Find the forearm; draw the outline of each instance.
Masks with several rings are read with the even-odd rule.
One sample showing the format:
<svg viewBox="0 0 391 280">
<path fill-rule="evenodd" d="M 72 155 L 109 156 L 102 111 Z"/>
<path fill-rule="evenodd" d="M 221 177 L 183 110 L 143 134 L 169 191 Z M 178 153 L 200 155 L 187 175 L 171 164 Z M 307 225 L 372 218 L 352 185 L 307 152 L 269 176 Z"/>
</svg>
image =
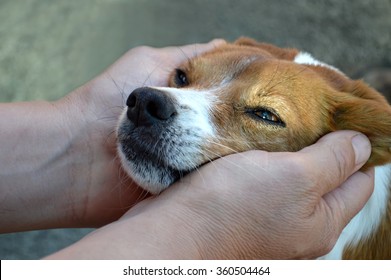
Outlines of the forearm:
<svg viewBox="0 0 391 280">
<path fill-rule="evenodd" d="M 73 153 L 74 135 L 78 135 L 73 130 L 80 126 L 82 122 L 76 123 L 72 128 L 67 125 L 66 117 L 57 104 L 48 102 L 27 102 L 24 103 L 0 104 L 0 228 L 2 232 L 41 228 L 47 227 L 51 224 L 61 226 L 65 226 L 72 210 L 72 205 L 67 205 L 64 198 L 69 196 L 70 187 L 77 176 L 77 162 L 83 160 L 81 155 Z"/>
<path fill-rule="evenodd" d="M 115 131 L 117 120 L 122 111 L 127 95 L 138 86 L 166 86 L 171 71 L 185 60 L 202 52 L 212 49 L 223 41 L 213 41 L 208 44 L 194 45 L 161 49 L 142 47 L 131 50 L 99 76 L 61 100 L 53 103 L 44 102 L 0 104 L 0 232 L 52 227 L 81 226 L 100 226 L 117 219 L 146 195 L 131 179 L 121 172 L 121 167 L 116 154 Z"/>
<path fill-rule="evenodd" d="M 56 102 L 37 102 L 0 104 L 0 232 L 6 232 L 59 227 L 92 227 L 101 226 L 117 219 L 139 200 L 147 195 L 121 172 L 120 162 L 116 155 L 115 129 L 118 117 L 122 110 L 121 103 L 123 97 L 112 81 L 108 82 L 104 75 L 83 86 Z"/>
<path fill-rule="evenodd" d="M 47 259 L 200 259 L 200 256 L 195 245 L 195 240 L 191 240 L 189 234 L 184 234 L 184 231 L 178 231 L 178 228 L 183 228 L 183 225 L 177 223 L 177 228 L 172 228 L 173 221 L 165 220 L 165 225 L 163 228 L 160 224 L 163 220 L 152 219 L 143 219 L 143 217 L 137 217 L 129 221 L 121 220 L 110 224 L 91 233 L 79 241 L 66 248 L 47 257 Z"/>
<path fill-rule="evenodd" d="M 270 252 L 259 251 L 257 244 L 262 242 L 262 235 L 257 235 L 253 233 L 258 228 L 248 222 L 253 219 L 245 219 L 238 222 L 237 217 L 243 217 L 243 212 L 234 213 L 227 209 L 226 201 L 218 191 L 220 187 L 214 184 L 220 180 L 211 180 L 210 184 L 205 181 L 203 176 L 207 173 L 200 171 L 201 175 L 197 173 L 189 174 L 190 178 L 180 181 L 158 196 L 150 198 L 139 203 L 118 220 L 89 234 L 78 242 L 66 248 L 47 257 L 49 259 L 209 259 L 270 258 Z M 254 243 L 254 248 L 249 247 L 248 243 Z M 262 224 L 262 217 L 257 221 Z M 279 248 L 272 248 L 271 251 L 277 250 Z"/>
<path fill-rule="evenodd" d="M 49 259 L 199 259 L 203 257 L 200 253 L 200 249 L 207 250 L 206 246 L 210 249 L 208 240 L 202 240 L 207 236 L 209 228 L 213 228 L 213 225 L 208 225 L 202 216 L 193 217 L 191 212 L 177 204 L 175 198 L 168 203 L 163 201 L 159 198 L 153 198 L 140 203 L 119 220 L 97 230 L 91 233 L 76 243 L 47 257 Z M 200 231 L 194 230 L 200 227 Z"/>
</svg>

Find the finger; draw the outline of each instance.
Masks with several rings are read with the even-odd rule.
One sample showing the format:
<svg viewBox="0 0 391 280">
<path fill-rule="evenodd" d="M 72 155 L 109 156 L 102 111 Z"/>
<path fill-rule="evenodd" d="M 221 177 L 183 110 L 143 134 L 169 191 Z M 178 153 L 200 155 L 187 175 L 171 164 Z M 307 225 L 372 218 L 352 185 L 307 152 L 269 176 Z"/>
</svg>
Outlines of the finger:
<svg viewBox="0 0 391 280">
<path fill-rule="evenodd" d="M 201 44 L 194 44 L 177 47 L 172 47 L 176 52 L 180 51 L 182 55 L 182 57 L 177 57 L 183 60 L 184 59 L 189 59 L 197 56 L 203 53 L 214 49 L 224 44 L 226 44 L 226 41 L 222 39 L 215 39 L 207 43 Z"/>
<path fill-rule="evenodd" d="M 330 218 L 339 224 L 335 225 L 340 232 L 349 222 L 364 206 L 372 194 L 374 187 L 374 169 L 372 168 L 364 172 L 359 171 L 355 173 L 349 178 L 339 187 L 330 192 L 322 197 L 327 207 L 331 212 Z"/>
<path fill-rule="evenodd" d="M 201 44 L 196 44 L 184 46 L 180 47 L 184 54 L 189 57 L 194 57 L 208 51 L 213 50 L 213 49 L 226 43 L 226 41 L 221 39 L 215 39 L 207 43 Z"/>
<path fill-rule="evenodd" d="M 361 133 L 352 131 L 338 131 L 327 135 L 322 138 L 315 144 L 305 148 L 299 152 L 300 155 L 305 157 L 305 161 L 310 164 L 313 178 L 316 178 L 317 183 L 316 185 L 321 188 L 320 190 L 322 195 L 332 190 L 343 183 L 351 175 L 362 167 L 369 158 L 371 151 L 371 145 L 368 139 Z"/>
</svg>

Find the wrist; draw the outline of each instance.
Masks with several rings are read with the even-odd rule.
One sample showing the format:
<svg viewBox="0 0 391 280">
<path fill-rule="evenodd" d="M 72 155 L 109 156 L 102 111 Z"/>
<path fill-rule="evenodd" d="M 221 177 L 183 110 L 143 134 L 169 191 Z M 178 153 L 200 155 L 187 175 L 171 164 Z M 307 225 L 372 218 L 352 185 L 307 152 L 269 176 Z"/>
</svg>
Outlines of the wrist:
<svg viewBox="0 0 391 280">
<path fill-rule="evenodd" d="M 98 225 L 111 220 L 123 213 L 125 209 L 118 204 L 116 209 L 101 209 L 101 214 L 97 216 L 98 202 L 93 205 L 89 201 L 100 195 L 99 190 L 95 185 L 110 184 L 110 178 L 117 179 L 109 176 L 104 177 L 107 173 L 118 175 L 119 164 L 114 160 L 115 154 L 115 141 L 109 137 L 115 126 L 106 120 L 100 120 L 98 115 L 99 109 L 92 100 L 92 93 L 88 85 L 80 88 L 58 101 L 54 102 L 37 101 L 6 104 L 0 104 L 1 149 L 0 154 L 0 200 L 2 207 L 5 211 L 0 212 L 0 227 L 2 232 L 7 232 L 59 227 L 74 227 Z M 103 121 L 107 130 L 101 129 Z M 108 199 L 109 195 L 102 195 Z"/>
<path fill-rule="evenodd" d="M 181 212 L 181 209 L 174 207 L 170 207 L 168 203 L 162 201 L 158 198 L 154 198 L 145 200 L 134 207 L 125 215 L 118 220 L 95 231 L 86 236 L 78 242 L 48 257 L 54 259 L 71 259 L 75 258 L 80 259 L 200 259 L 201 256 L 198 251 L 198 246 L 196 243 L 200 239 L 192 237 L 194 232 L 188 223 L 183 223 L 183 216 L 179 218 L 177 210 Z"/>
</svg>

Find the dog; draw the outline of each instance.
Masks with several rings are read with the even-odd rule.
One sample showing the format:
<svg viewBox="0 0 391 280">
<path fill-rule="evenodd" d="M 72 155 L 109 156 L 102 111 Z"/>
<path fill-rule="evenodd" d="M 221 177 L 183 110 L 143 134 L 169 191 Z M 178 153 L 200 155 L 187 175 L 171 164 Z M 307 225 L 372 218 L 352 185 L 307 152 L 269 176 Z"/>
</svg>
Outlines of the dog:
<svg viewBox="0 0 391 280">
<path fill-rule="evenodd" d="M 364 168 L 375 166 L 375 191 L 365 206 L 344 229 L 335 246 L 323 259 L 391 259 L 391 203 L 390 196 L 391 148 L 391 108 L 382 95 L 361 81 L 351 80 L 337 68 L 317 60 L 308 53 L 288 48 L 281 48 L 247 38 L 241 38 L 233 43 L 228 43 L 188 61 L 173 71 L 168 87 L 141 87 L 131 93 L 126 102 L 127 107 L 121 116 L 117 130 L 118 152 L 125 170 L 139 185 L 152 194 L 158 194 L 180 178 L 205 163 L 229 154 L 255 149 L 270 151 L 297 151 L 316 142 L 320 137 L 332 131 L 349 129 L 362 132 L 369 138 L 372 146 L 372 153 Z"/>
</svg>

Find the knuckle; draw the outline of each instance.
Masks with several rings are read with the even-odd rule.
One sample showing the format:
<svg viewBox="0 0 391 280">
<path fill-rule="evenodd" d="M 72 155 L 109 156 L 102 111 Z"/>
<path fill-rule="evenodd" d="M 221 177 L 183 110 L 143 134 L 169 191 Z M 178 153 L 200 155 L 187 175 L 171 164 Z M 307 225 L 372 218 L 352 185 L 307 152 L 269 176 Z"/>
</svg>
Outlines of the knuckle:
<svg viewBox="0 0 391 280">
<path fill-rule="evenodd" d="M 289 171 L 294 177 L 299 178 L 303 181 L 313 181 L 314 178 L 313 173 L 313 166 L 309 160 L 304 156 L 300 154 L 296 153 L 291 153 L 287 158 L 289 169 Z"/>
<path fill-rule="evenodd" d="M 335 169 L 337 170 L 332 171 L 337 173 L 335 174 L 329 174 L 335 176 L 336 176 L 342 179 L 343 180 L 344 180 L 351 174 L 348 174 L 348 170 L 352 169 L 354 165 L 354 156 L 347 152 L 347 150 L 343 150 L 338 146 L 330 146 L 330 151 L 332 155 L 335 160 Z"/>
<path fill-rule="evenodd" d="M 143 45 L 142 46 L 138 46 L 133 48 L 132 50 L 133 54 L 140 55 L 144 55 L 149 54 L 155 51 L 155 48 Z"/>
</svg>

